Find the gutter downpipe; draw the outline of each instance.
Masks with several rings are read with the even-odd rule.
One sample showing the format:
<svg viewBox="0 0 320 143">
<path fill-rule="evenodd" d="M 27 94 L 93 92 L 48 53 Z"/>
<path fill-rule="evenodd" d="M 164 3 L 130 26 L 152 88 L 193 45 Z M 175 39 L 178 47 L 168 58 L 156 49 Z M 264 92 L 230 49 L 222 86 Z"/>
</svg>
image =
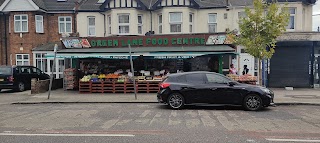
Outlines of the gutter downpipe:
<svg viewBox="0 0 320 143">
<path fill-rule="evenodd" d="M 149 21 L 151 21 L 150 23 L 151 25 L 150 24 L 150 28 L 151 26 L 150 31 L 153 31 L 153 27 L 152 29 L 153 25 L 152 26 L 153 22 L 152 21 L 153 21 L 152 17 L 152 13 L 151 10 L 149 10 L 150 14 L 150 16 L 151 20 Z"/>
<path fill-rule="evenodd" d="M 106 15 L 104 13 L 100 12 L 98 12 L 104 16 L 104 37 L 106 37 Z"/>
<path fill-rule="evenodd" d="M 5 33 L 4 37 L 5 47 L 5 57 L 6 65 L 8 65 L 8 57 L 7 59 L 8 55 L 8 49 L 7 45 L 8 47 L 7 33 L 7 27 L 6 18 L 6 14 L 4 13 L 2 13 L 4 17 L 4 28 L 5 32 L 3 33 Z"/>
</svg>

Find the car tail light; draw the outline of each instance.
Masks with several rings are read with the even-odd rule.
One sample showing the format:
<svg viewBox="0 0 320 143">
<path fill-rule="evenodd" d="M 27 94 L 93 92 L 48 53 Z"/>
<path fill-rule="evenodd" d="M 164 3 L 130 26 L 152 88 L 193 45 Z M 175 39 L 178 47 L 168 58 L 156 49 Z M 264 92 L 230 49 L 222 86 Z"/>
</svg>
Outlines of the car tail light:
<svg viewBox="0 0 320 143">
<path fill-rule="evenodd" d="M 166 88 L 170 86 L 170 83 L 161 83 L 160 86 L 162 88 Z"/>
<path fill-rule="evenodd" d="M 11 77 L 8 77 L 8 81 L 13 82 L 14 80 L 13 76 L 9 76 Z"/>
</svg>

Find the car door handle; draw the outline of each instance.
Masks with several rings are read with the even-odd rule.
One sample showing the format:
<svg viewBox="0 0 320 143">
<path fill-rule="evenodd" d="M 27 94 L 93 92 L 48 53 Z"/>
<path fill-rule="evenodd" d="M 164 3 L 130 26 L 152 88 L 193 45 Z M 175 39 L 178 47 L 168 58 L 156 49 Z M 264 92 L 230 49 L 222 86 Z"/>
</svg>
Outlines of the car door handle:
<svg viewBox="0 0 320 143">
<path fill-rule="evenodd" d="M 218 88 L 211 88 L 212 91 L 216 90 Z"/>
<path fill-rule="evenodd" d="M 188 87 L 181 87 L 181 89 L 194 89 L 196 88 Z"/>
</svg>

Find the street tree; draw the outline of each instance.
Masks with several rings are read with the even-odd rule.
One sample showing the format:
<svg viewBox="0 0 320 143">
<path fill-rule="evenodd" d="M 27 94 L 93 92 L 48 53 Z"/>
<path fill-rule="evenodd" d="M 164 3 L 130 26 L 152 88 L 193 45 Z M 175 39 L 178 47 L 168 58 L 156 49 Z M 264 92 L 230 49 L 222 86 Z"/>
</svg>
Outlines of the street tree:
<svg viewBox="0 0 320 143">
<path fill-rule="evenodd" d="M 245 12 L 246 16 L 242 17 L 239 21 L 239 29 L 240 35 L 236 36 L 231 34 L 234 44 L 238 45 L 243 46 L 246 52 L 254 57 L 259 59 L 259 67 L 260 67 L 261 60 L 270 59 L 275 52 L 276 41 L 277 37 L 281 36 L 286 30 L 286 26 L 288 25 L 289 19 L 289 15 L 288 8 L 286 8 L 286 4 L 281 6 L 277 1 L 267 2 L 264 0 L 253 0 L 253 8 L 246 7 Z M 259 68 L 260 77 L 260 84 L 261 82 L 261 74 L 262 76 L 261 68 Z"/>
</svg>

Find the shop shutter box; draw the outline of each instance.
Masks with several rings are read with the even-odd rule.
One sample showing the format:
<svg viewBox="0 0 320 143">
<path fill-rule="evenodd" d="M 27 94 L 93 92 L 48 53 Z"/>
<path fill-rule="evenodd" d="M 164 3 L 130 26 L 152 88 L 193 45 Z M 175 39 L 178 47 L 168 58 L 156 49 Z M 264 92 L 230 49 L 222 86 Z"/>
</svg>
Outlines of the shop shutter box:
<svg viewBox="0 0 320 143">
<path fill-rule="evenodd" d="M 275 50 L 275 54 L 273 56 L 270 61 L 270 71 L 268 79 L 269 83 L 269 87 L 277 87 L 282 88 L 287 86 L 294 87 L 310 87 L 309 63 L 312 46 L 312 43 L 308 42 L 282 42 L 277 44 L 277 46 Z"/>
</svg>

